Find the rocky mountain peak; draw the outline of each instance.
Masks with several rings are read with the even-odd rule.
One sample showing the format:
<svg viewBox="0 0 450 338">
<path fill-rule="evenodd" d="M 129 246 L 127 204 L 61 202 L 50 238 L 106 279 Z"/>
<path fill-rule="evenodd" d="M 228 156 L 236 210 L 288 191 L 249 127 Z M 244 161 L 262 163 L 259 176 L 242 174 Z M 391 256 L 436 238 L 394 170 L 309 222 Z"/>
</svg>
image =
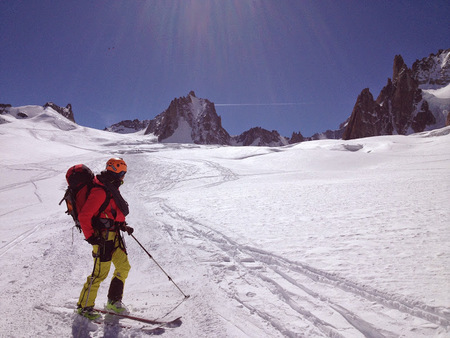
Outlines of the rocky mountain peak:
<svg viewBox="0 0 450 338">
<path fill-rule="evenodd" d="M 145 120 L 141 121 L 137 119 L 133 119 L 135 120 L 125 120 L 105 128 L 106 131 L 114 132 L 123 134 L 132 133 L 143 130 L 147 128 L 150 122 L 150 120 Z"/>
<path fill-rule="evenodd" d="M 289 140 L 289 144 L 299 143 L 305 141 L 305 139 L 303 135 L 302 135 L 300 131 L 297 133 L 298 132 L 293 132 L 290 139 Z"/>
<path fill-rule="evenodd" d="M 166 110 L 151 120 L 144 134 L 153 134 L 158 137 L 158 141 L 182 143 L 213 144 L 221 144 L 223 145 L 230 144 L 230 136 L 226 130 L 222 127 L 221 118 L 217 115 L 214 104 L 207 99 L 197 98 L 193 90 L 187 96 L 173 99 Z"/>
<path fill-rule="evenodd" d="M 283 137 L 275 130 L 269 131 L 260 127 L 254 127 L 245 132 L 238 136 L 233 137 L 233 145 L 250 146 L 277 146 L 284 145 L 288 144 L 288 140 Z"/>
<path fill-rule="evenodd" d="M 238 136 L 231 137 L 226 130 L 222 127 L 221 118 L 217 114 L 214 103 L 206 99 L 198 98 L 193 90 L 185 97 L 174 98 L 167 109 L 150 121 L 144 134 L 153 134 L 158 137 L 158 141 L 161 142 L 208 144 L 233 145 L 241 145 L 246 146 L 250 145 L 261 146 L 279 146 L 288 144 L 288 139 L 283 137 L 276 131 L 269 131 L 259 127 L 252 128 Z M 300 133 L 296 136 L 296 140 L 304 140 Z"/>
<path fill-rule="evenodd" d="M 412 71 L 414 75 L 414 77 L 418 82 L 421 89 L 433 89 L 448 85 L 450 82 L 450 49 L 445 50 L 441 49 L 437 54 L 431 54 L 427 57 L 415 61 L 412 67 Z"/>
<path fill-rule="evenodd" d="M 434 55 L 415 63 L 413 69 L 408 68 L 401 55 L 396 55 L 394 59 L 392 79 L 388 79 L 375 102 L 368 88 L 364 89 L 358 97 L 353 110 L 343 134 L 343 139 L 349 139 L 382 135 L 399 134 L 403 135 L 422 131 L 433 126 L 438 127 L 443 127 L 442 116 L 445 104 L 439 106 L 433 113 L 428 102 L 424 98 L 420 84 L 431 83 L 435 84 L 447 82 L 440 75 L 444 74 L 450 49 L 446 55 L 444 50 L 439 53 L 439 57 Z M 432 73 L 440 79 L 430 75 Z"/>
<path fill-rule="evenodd" d="M 72 109 L 72 107 L 70 103 L 64 108 L 65 107 L 61 107 L 52 102 L 48 102 L 42 107 L 46 108 L 49 107 L 51 108 L 66 118 L 73 122 L 75 122 L 74 115 Z"/>
<path fill-rule="evenodd" d="M 393 70 L 393 75 L 392 80 L 393 78 L 394 82 L 408 70 L 408 69 L 401 55 L 396 55 L 394 59 Z"/>
<path fill-rule="evenodd" d="M 381 133 L 381 129 L 390 127 L 388 123 L 382 123 L 387 125 L 382 126 L 381 123 L 377 123 L 380 119 L 380 113 L 378 109 L 378 104 L 374 100 L 373 96 L 368 88 L 364 88 L 357 98 L 356 102 L 342 137 L 344 139 L 351 139 L 364 137 L 368 135 L 376 135 Z"/>
</svg>

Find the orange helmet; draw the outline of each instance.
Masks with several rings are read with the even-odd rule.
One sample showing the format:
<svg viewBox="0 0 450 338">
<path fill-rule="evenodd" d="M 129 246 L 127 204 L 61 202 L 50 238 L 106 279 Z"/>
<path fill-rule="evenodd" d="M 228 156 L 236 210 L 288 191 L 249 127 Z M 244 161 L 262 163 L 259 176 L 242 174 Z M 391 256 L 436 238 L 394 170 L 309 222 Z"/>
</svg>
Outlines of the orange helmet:
<svg viewBox="0 0 450 338">
<path fill-rule="evenodd" d="M 112 158 L 107 161 L 106 168 L 106 170 L 117 174 L 122 177 L 126 174 L 127 170 L 127 165 L 123 159 L 121 158 Z"/>
</svg>

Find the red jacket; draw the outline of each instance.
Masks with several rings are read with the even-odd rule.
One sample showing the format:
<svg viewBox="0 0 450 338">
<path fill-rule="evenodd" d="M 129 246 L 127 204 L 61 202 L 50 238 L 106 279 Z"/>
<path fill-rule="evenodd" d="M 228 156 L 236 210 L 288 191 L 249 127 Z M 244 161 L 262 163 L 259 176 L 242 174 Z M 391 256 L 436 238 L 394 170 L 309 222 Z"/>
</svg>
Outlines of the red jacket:
<svg viewBox="0 0 450 338">
<path fill-rule="evenodd" d="M 100 208 L 105 201 L 107 196 L 105 191 L 103 188 L 94 186 L 91 191 L 86 201 L 78 215 L 79 222 L 84 235 L 87 240 L 90 237 L 94 234 L 94 229 L 92 225 L 92 218 L 95 216 L 102 218 L 108 219 L 119 222 L 125 222 L 125 217 L 121 210 L 117 206 L 113 198 L 111 196 L 109 203 L 104 211 L 103 210 L 99 216 L 97 214 Z M 95 184 L 103 185 L 95 176 L 94 180 Z"/>
</svg>

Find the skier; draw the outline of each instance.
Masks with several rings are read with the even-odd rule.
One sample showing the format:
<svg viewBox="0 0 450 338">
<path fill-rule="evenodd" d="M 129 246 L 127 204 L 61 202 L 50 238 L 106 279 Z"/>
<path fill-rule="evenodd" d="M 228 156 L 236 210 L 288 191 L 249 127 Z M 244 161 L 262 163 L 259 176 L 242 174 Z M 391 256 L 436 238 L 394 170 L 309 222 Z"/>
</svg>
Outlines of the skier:
<svg viewBox="0 0 450 338">
<path fill-rule="evenodd" d="M 130 236 L 134 229 L 126 225 L 125 218 L 129 212 L 128 205 L 119 192 L 119 188 L 127 171 L 127 166 L 123 158 L 112 158 L 107 161 L 106 169 L 94 178 L 94 185 L 78 216 L 82 230 L 87 242 L 93 246 L 94 267 L 91 275 L 87 277 L 79 298 L 77 313 L 91 320 L 100 317 L 100 313 L 94 310 L 95 301 L 100 284 L 108 276 L 112 261 L 115 266 L 115 270 L 110 284 L 106 308 L 117 313 L 123 313 L 127 311 L 122 302 L 124 284 L 130 269 L 127 253 L 120 231 L 126 231 Z"/>
</svg>

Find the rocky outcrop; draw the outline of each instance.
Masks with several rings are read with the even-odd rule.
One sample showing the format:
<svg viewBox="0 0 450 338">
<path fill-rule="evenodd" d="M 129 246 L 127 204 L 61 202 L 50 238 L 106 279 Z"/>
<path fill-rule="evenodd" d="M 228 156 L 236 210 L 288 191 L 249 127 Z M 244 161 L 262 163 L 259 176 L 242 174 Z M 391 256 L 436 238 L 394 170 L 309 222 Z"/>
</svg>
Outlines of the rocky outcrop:
<svg viewBox="0 0 450 338">
<path fill-rule="evenodd" d="M 430 111 L 428 103 L 426 100 L 423 100 L 420 108 L 416 115 L 413 118 L 411 123 L 411 127 L 414 131 L 415 132 L 420 132 L 424 130 L 428 125 L 433 125 L 436 123 L 436 119 L 432 112 Z"/>
<path fill-rule="evenodd" d="M 378 135 L 382 126 L 378 122 L 380 119 L 377 105 L 373 98 L 373 97 L 368 88 L 366 88 L 359 95 L 343 135 L 343 139 L 351 139 L 364 137 L 369 135 L 371 136 Z"/>
<path fill-rule="evenodd" d="M 196 97 L 195 93 L 192 90 L 187 96 L 173 99 L 168 108 L 149 122 L 145 134 L 153 134 L 158 137 L 159 142 L 210 144 L 248 146 L 279 146 L 288 144 L 289 140 L 283 137 L 276 131 L 269 131 L 259 127 L 253 128 L 245 132 L 240 135 L 231 137 L 227 131 L 222 127 L 221 118 L 217 115 L 214 104 L 208 100 Z"/>
<path fill-rule="evenodd" d="M 422 98 L 422 91 L 419 87 L 419 82 L 413 71 L 406 66 L 402 57 L 398 55 L 394 58 L 393 75 L 392 80 L 388 79 L 386 86 L 382 90 L 375 101 L 368 88 L 364 89 L 358 97 L 350 118 L 343 134 L 343 139 L 350 139 L 373 136 L 383 135 L 400 134 L 404 135 L 414 132 L 419 132 L 436 123 L 436 118 L 429 108 L 428 102 Z"/>
<path fill-rule="evenodd" d="M 48 102 L 42 107 L 46 108 L 49 107 L 51 108 L 66 118 L 73 122 L 75 122 L 74 115 L 72 109 L 72 107 L 70 103 L 64 108 L 59 106 L 52 102 Z"/>
<path fill-rule="evenodd" d="M 293 144 L 303 142 L 305 141 L 305 139 L 301 133 L 300 130 L 297 134 L 297 132 L 293 132 L 291 136 L 291 137 L 288 142 L 289 144 Z"/>
<path fill-rule="evenodd" d="M 413 114 L 422 100 L 422 95 L 418 85 L 418 81 L 414 79 L 412 71 L 406 65 L 400 55 L 397 55 L 394 60 L 393 80 L 388 80 L 388 83 L 382 90 L 376 101 L 381 124 L 387 125 L 387 129 L 381 129 L 381 132 L 374 135 L 380 135 L 396 133 L 404 135 L 408 133 L 408 129 L 412 126 L 412 121 L 415 114 Z M 420 125 L 416 122 L 415 127 L 418 129 L 413 131 L 423 131 L 426 125 Z"/>
<path fill-rule="evenodd" d="M 7 113 L 12 106 L 9 104 L 1 104 L 0 102 L 0 115 Z M 8 123 L 7 122 L 7 120 L 0 116 L 0 124 Z"/>
<path fill-rule="evenodd" d="M 217 115 L 214 104 L 206 99 L 197 98 L 192 90 L 186 97 L 175 98 L 166 110 L 151 120 L 144 134 L 153 134 L 158 137 L 158 141 L 163 142 L 211 144 L 229 145 L 231 138 L 227 131 L 222 127 L 221 118 Z"/>
<path fill-rule="evenodd" d="M 450 48 L 445 50 L 439 50 L 437 54 L 431 54 L 427 57 L 420 60 L 415 61 L 412 67 L 413 76 L 418 82 L 421 89 L 432 89 L 444 86 L 450 83 Z"/>
<path fill-rule="evenodd" d="M 10 108 L 13 107 L 9 104 L 1 104 L 0 102 L 0 114 L 4 113 L 5 112 Z"/>
<path fill-rule="evenodd" d="M 252 128 L 238 136 L 233 137 L 232 142 L 233 145 L 248 146 L 278 146 L 285 145 L 289 143 L 287 139 L 283 137 L 275 130 L 269 131 L 260 127 Z"/>
<path fill-rule="evenodd" d="M 151 120 L 147 120 L 141 121 L 137 119 L 133 119 L 135 120 L 125 120 L 105 128 L 106 131 L 114 132 L 124 134 L 137 132 L 143 130 L 147 128 Z"/>
</svg>

